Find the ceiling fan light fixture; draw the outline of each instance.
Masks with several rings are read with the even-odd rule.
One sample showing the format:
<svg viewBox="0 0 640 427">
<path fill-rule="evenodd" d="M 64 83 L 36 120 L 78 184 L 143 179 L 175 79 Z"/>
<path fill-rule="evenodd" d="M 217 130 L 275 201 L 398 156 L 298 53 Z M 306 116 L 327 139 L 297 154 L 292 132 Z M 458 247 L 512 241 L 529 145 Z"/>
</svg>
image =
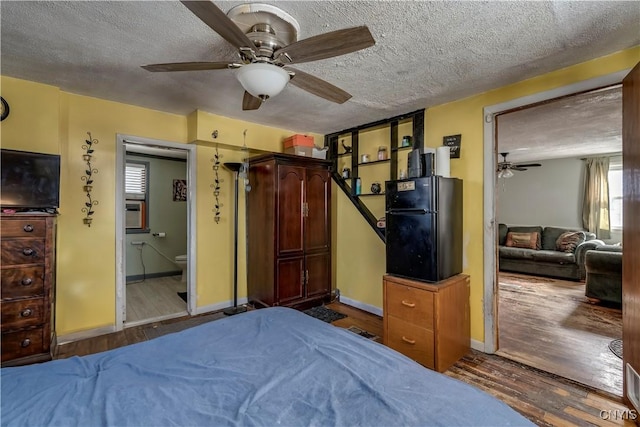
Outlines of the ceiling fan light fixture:
<svg viewBox="0 0 640 427">
<path fill-rule="evenodd" d="M 514 176 L 514 173 L 509 169 L 502 169 L 498 174 L 498 178 L 510 178 Z"/>
<path fill-rule="evenodd" d="M 283 90 L 290 79 L 289 73 L 280 67 L 269 63 L 251 63 L 241 67 L 237 72 L 236 76 L 239 81 L 245 90 L 253 96 L 264 100 L 277 95 Z"/>
</svg>

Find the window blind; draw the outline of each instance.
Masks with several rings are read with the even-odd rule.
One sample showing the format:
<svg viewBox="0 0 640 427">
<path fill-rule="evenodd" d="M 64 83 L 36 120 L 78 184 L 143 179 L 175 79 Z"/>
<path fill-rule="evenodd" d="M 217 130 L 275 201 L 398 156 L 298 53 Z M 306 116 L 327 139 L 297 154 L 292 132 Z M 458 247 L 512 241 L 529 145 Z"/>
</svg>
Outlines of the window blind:
<svg viewBox="0 0 640 427">
<path fill-rule="evenodd" d="M 127 199 L 146 199 L 147 175 L 146 164 L 131 163 L 127 163 L 125 171 L 125 190 Z"/>
</svg>

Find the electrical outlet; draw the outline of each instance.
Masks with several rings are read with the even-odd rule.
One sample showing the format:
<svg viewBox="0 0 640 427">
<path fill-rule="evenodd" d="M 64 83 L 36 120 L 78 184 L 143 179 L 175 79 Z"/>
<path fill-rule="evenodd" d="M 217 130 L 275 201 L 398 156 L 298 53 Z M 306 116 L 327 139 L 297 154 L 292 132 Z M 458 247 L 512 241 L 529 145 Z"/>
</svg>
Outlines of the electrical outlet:
<svg viewBox="0 0 640 427">
<path fill-rule="evenodd" d="M 146 243 L 143 241 L 133 241 L 132 240 L 131 245 L 140 246 L 144 245 Z"/>
</svg>

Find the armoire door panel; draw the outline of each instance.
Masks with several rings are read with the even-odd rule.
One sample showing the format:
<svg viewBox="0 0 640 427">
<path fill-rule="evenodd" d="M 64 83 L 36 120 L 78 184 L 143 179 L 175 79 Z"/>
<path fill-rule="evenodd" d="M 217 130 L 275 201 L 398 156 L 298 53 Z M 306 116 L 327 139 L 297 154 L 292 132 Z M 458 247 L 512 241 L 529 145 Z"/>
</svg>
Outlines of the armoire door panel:
<svg viewBox="0 0 640 427">
<path fill-rule="evenodd" d="M 302 298 L 303 294 L 304 264 L 304 258 L 300 257 L 301 258 L 285 259 L 278 259 L 277 276 L 277 294 L 276 299 L 279 304 L 283 304 L 289 301 Z"/>
<path fill-rule="evenodd" d="M 306 259 L 307 280 L 306 291 L 306 296 L 311 297 L 322 294 L 326 294 L 330 292 L 331 282 L 330 278 L 331 270 L 331 257 L 329 252 L 324 252 L 326 253 L 307 254 Z"/>
<path fill-rule="evenodd" d="M 330 202 L 330 193 L 331 185 L 329 171 L 325 169 L 308 169 L 306 175 L 306 188 L 305 195 L 309 213 L 306 218 L 305 239 L 305 250 L 310 251 L 329 249 L 330 245 L 330 214 L 329 210 Z"/>
<path fill-rule="evenodd" d="M 302 253 L 304 249 L 303 232 L 303 203 L 305 168 L 286 165 L 280 165 L 278 168 L 278 178 L 279 178 L 277 195 L 278 199 L 277 231 L 278 235 L 277 246 L 279 255 L 284 255 L 297 253 Z"/>
</svg>

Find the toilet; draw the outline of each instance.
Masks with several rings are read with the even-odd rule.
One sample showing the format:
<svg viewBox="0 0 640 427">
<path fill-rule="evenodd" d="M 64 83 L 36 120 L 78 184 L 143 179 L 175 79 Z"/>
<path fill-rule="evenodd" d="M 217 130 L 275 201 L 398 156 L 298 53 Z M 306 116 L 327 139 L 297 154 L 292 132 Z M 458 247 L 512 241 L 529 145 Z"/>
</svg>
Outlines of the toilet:
<svg viewBox="0 0 640 427">
<path fill-rule="evenodd" d="M 187 275 L 187 256 L 186 254 L 184 255 L 179 255 L 175 257 L 174 261 L 176 265 L 180 267 L 182 271 L 182 275 L 181 282 L 186 283 Z"/>
</svg>

